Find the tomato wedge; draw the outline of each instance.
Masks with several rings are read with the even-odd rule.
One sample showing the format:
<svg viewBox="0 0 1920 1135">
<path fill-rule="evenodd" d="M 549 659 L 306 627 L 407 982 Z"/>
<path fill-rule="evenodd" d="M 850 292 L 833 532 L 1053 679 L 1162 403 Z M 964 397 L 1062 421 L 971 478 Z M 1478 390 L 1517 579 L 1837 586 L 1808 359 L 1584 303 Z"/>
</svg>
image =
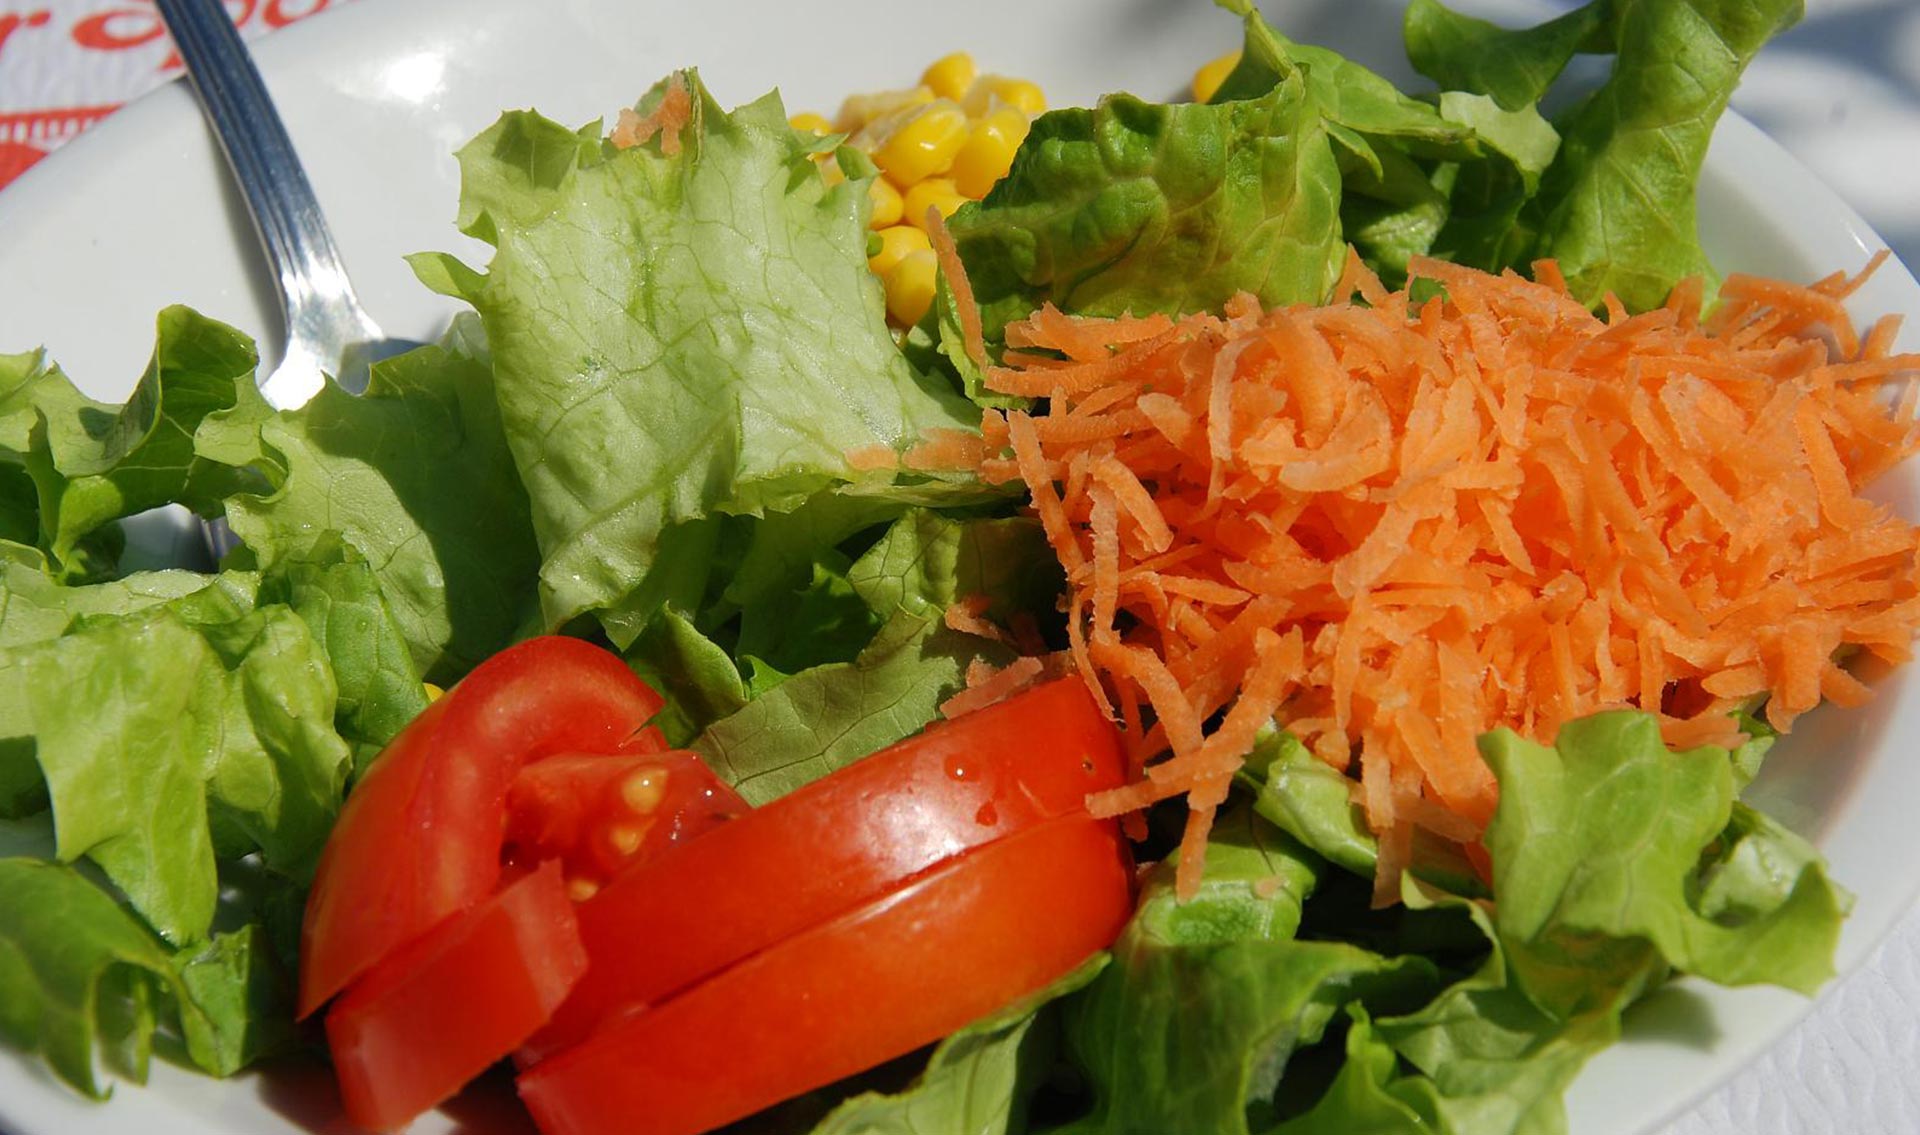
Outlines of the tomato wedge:
<svg viewBox="0 0 1920 1135">
<path fill-rule="evenodd" d="M 558 862 L 550 862 L 471 910 L 447 922 L 374 967 L 328 1010 L 325 1026 L 347 1115 L 357 1125 L 375 1131 L 395 1130 L 452 1095 L 544 1023 L 588 965 Z"/>
<path fill-rule="evenodd" d="M 968 853 L 881 900 L 789 939 L 521 1074 L 520 1092 L 545 1135 L 693 1135 L 918 1048 L 1056 980 L 1114 939 L 1131 915 L 1131 868 L 1116 823 L 1071 817 L 1040 824 Z"/>
<path fill-rule="evenodd" d="M 350 794 L 320 861 L 303 923 L 299 1010 L 305 1017 L 393 951 L 492 894 L 500 882 L 504 800 L 516 772 L 528 762 L 562 752 L 613 752 L 625 742 L 665 748 L 645 727 L 662 705 L 662 699 L 613 655 L 588 643 L 564 637 L 541 637 L 511 647 L 482 664 L 404 730 Z"/>
<path fill-rule="evenodd" d="M 946 860 L 1056 817 L 1082 813 L 1087 794 L 1121 784 L 1124 772 L 1119 735 L 1076 676 L 1053 682 L 931 728 L 629 869 L 579 908 L 582 938 L 595 964 L 549 1025 L 516 1057 L 525 1067 L 584 1038 L 606 1019 L 652 1004 L 740 960 L 875 899 Z"/>
</svg>

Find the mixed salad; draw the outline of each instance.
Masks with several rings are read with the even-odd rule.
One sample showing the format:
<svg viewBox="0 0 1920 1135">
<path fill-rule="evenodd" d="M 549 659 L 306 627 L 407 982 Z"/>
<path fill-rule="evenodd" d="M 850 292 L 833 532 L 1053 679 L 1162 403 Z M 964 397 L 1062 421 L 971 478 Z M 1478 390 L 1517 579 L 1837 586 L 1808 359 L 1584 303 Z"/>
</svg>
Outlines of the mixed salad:
<svg viewBox="0 0 1920 1135">
<path fill-rule="evenodd" d="M 511 112 L 462 150 L 458 227 L 493 248 L 484 269 L 440 253 L 413 258 L 422 283 L 470 305 L 441 342 L 379 365 L 362 396 L 331 386 L 295 411 L 264 404 L 249 339 L 184 307 L 161 312 L 152 362 L 124 406 L 91 402 L 40 352 L 0 357 L 0 1034 L 89 1096 L 165 1057 L 222 1076 L 324 1045 L 356 1124 L 396 1130 L 504 1059 L 545 1132 L 1383 1132 L 1534 1135 L 1565 1130 L 1564 1090 L 1638 999 L 1677 973 L 1812 992 L 1826 979 L 1848 899 L 1801 837 L 1738 799 L 1777 733 L 1817 702 L 1867 698 L 1851 660 L 1905 661 L 1920 617 L 1919 533 L 1858 490 L 1915 448 L 1913 358 L 1891 355 L 1892 322 L 1854 332 L 1844 274 L 1806 288 L 1716 274 L 1696 238 L 1692 187 L 1738 76 L 1799 0 L 1600 0 L 1515 31 L 1413 0 L 1407 52 L 1438 91 L 1411 95 L 1336 53 L 1288 40 L 1245 0 L 1221 0 L 1245 24 L 1243 50 L 1196 78 L 1196 100 L 1044 110 L 1037 88 L 942 59 L 915 88 L 792 119 L 776 93 L 727 111 L 689 70 L 662 79 L 610 132 Z M 226 520 L 243 544 L 214 570 L 121 571 L 121 518 L 170 503 Z M 1610 61 L 1598 86 L 1571 90 L 1562 73 L 1582 53 Z"/>
</svg>

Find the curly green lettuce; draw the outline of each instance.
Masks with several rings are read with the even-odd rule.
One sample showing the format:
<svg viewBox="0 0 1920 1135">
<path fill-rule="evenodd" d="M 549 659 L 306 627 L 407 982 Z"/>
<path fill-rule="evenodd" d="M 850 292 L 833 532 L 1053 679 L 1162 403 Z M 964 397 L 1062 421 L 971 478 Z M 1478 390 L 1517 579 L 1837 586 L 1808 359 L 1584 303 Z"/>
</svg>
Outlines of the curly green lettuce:
<svg viewBox="0 0 1920 1135">
<path fill-rule="evenodd" d="M 818 494 L 864 479 L 850 454 L 897 454 L 933 427 L 970 428 L 978 419 L 945 383 L 913 372 L 885 329 L 881 291 L 865 264 L 868 197 L 859 179 L 828 187 L 811 161 L 818 144 L 790 128 L 776 94 L 726 113 L 689 71 L 654 92 L 646 106 L 658 105 L 670 87 L 691 100 L 685 126 L 625 150 L 601 140 L 597 124 L 577 133 L 534 113 L 511 113 L 462 150 L 461 228 L 495 247 L 484 274 L 444 256 L 415 258 L 422 276 L 479 310 L 492 348 L 501 418 L 519 476 L 526 486 L 542 556 L 538 588 L 545 626 L 595 612 L 618 644 L 629 642 L 669 598 L 699 597 L 707 577 L 709 517 L 790 512 Z"/>
</svg>

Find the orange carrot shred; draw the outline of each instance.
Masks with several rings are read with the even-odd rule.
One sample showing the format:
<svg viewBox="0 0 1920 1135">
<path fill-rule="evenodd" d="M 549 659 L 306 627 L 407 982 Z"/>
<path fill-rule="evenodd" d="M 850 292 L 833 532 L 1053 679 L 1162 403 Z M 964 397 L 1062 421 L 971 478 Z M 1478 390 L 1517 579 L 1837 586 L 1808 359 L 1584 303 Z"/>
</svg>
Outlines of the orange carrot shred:
<svg viewBox="0 0 1920 1135">
<path fill-rule="evenodd" d="M 990 597 L 981 595 L 962 597 L 945 610 L 943 621 L 949 629 L 1003 643 L 1009 642 L 1009 636 L 1005 630 L 984 616 L 991 603 Z"/>
<path fill-rule="evenodd" d="M 981 314 L 949 228 L 937 208 L 930 206 L 926 219 L 926 231 L 944 277 L 952 294 L 954 311 L 961 328 L 963 350 L 976 367 L 984 367 L 987 361 Z"/>
<path fill-rule="evenodd" d="M 953 428 L 933 428 L 925 431 L 920 440 L 903 455 L 901 462 L 906 468 L 923 471 L 977 469 L 990 455 L 989 445 L 980 434 Z"/>
<path fill-rule="evenodd" d="M 1032 684 L 1043 673 L 1044 665 L 1039 658 L 1024 656 L 989 674 L 976 675 L 970 667 L 967 688 L 947 699 L 940 707 L 941 715 L 950 719 L 999 702 Z"/>
<path fill-rule="evenodd" d="M 644 116 L 629 108 L 622 108 L 608 140 L 617 148 L 626 149 L 641 145 L 659 134 L 661 153 L 667 157 L 675 157 L 680 153 L 682 145 L 680 134 L 692 117 L 693 102 L 684 72 L 675 72 L 669 80 L 660 100 L 651 112 Z"/>
<path fill-rule="evenodd" d="M 1894 321 L 1856 331 L 1843 303 L 1865 276 L 1837 274 L 1812 286 L 1733 276 L 1710 312 L 1700 280 L 1683 282 L 1660 309 L 1632 315 L 1614 301 L 1600 317 L 1572 297 L 1556 264 L 1536 263 L 1531 280 L 1416 257 L 1409 274 L 1445 287 L 1417 305 L 1408 290 L 1391 291 L 1350 254 L 1329 307 L 1268 310 L 1242 295 L 1217 314 L 1092 319 L 1045 306 L 1007 328 L 1009 350 L 987 376 L 991 389 L 1049 398 L 1042 415 L 987 413 L 979 442 L 928 438 L 920 444 L 943 461 L 976 452 L 982 476 L 1018 476 L 1068 581 L 1068 657 L 1108 713 L 1124 719 L 1132 782 L 1088 801 L 1095 815 L 1121 815 L 1183 795 L 1189 808 L 1176 877 L 1181 896 L 1196 892 L 1211 820 L 1256 738 L 1274 724 L 1291 729 L 1318 759 L 1355 777 L 1352 793 L 1378 840 L 1375 899 L 1397 902 L 1400 873 L 1413 863 L 1417 833 L 1476 848 L 1498 800 L 1476 739 L 1501 726 L 1547 742 L 1565 720 L 1629 705 L 1657 715 L 1668 745 L 1737 745 L 1745 738 L 1732 711 L 1765 696 L 1768 721 L 1783 730 L 1823 700 L 1858 705 L 1872 689 L 1834 661 L 1848 650 L 1904 662 L 1920 625 L 1920 530 L 1860 495 L 1868 482 L 1920 448 L 1920 356 L 1896 354 Z M 981 613 L 961 605 L 948 618 L 971 628 Z M 1021 680 L 983 675 L 979 690 Z"/>
<path fill-rule="evenodd" d="M 886 445 L 875 443 L 848 451 L 844 456 L 849 468 L 858 471 L 870 471 L 896 468 L 899 463 L 899 455 Z"/>
</svg>

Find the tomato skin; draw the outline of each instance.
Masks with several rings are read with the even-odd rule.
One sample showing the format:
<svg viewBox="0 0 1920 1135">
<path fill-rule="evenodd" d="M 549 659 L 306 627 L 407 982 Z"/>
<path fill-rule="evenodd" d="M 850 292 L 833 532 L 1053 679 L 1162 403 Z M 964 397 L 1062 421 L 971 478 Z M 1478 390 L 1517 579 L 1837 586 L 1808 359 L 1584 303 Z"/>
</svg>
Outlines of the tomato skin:
<svg viewBox="0 0 1920 1135">
<path fill-rule="evenodd" d="M 550 862 L 379 963 L 333 1004 L 326 1017 L 326 1032 L 347 1115 L 355 1125 L 374 1131 L 395 1130 L 446 1099 L 511 1050 L 545 1022 L 588 966 L 558 863 Z"/>
<path fill-rule="evenodd" d="M 874 903 L 795 936 L 639 1015 L 618 1023 L 520 1075 L 519 1090 L 544 1135 L 695 1135 L 927 1044 L 1057 980 L 1116 937 L 1132 914 L 1131 866 L 1116 822 L 1069 817 L 1046 822 L 972 851 Z"/>
<path fill-rule="evenodd" d="M 349 796 L 321 858 L 303 922 L 299 1012 L 304 1017 L 396 949 L 493 893 L 501 879 L 502 811 L 510 782 L 521 765 L 561 751 L 614 752 L 622 743 L 658 744 L 645 727 L 663 701 L 615 656 L 581 640 L 550 636 L 528 640 L 491 657 L 419 716 L 385 750 Z"/>
<path fill-rule="evenodd" d="M 1082 813 L 1087 794 L 1121 784 L 1125 768 L 1118 731 L 1098 710 L 1079 678 L 1065 678 L 942 724 L 848 766 L 629 870 L 580 907 L 581 933 L 591 958 L 620 958 L 624 965 L 595 965 L 554 1019 L 516 1058 L 525 1067 L 588 1036 L 604 1020 L 656 1002 L 758 951 L 878 898 L 944 860 L 1058 816 Z"/>
</svg>

